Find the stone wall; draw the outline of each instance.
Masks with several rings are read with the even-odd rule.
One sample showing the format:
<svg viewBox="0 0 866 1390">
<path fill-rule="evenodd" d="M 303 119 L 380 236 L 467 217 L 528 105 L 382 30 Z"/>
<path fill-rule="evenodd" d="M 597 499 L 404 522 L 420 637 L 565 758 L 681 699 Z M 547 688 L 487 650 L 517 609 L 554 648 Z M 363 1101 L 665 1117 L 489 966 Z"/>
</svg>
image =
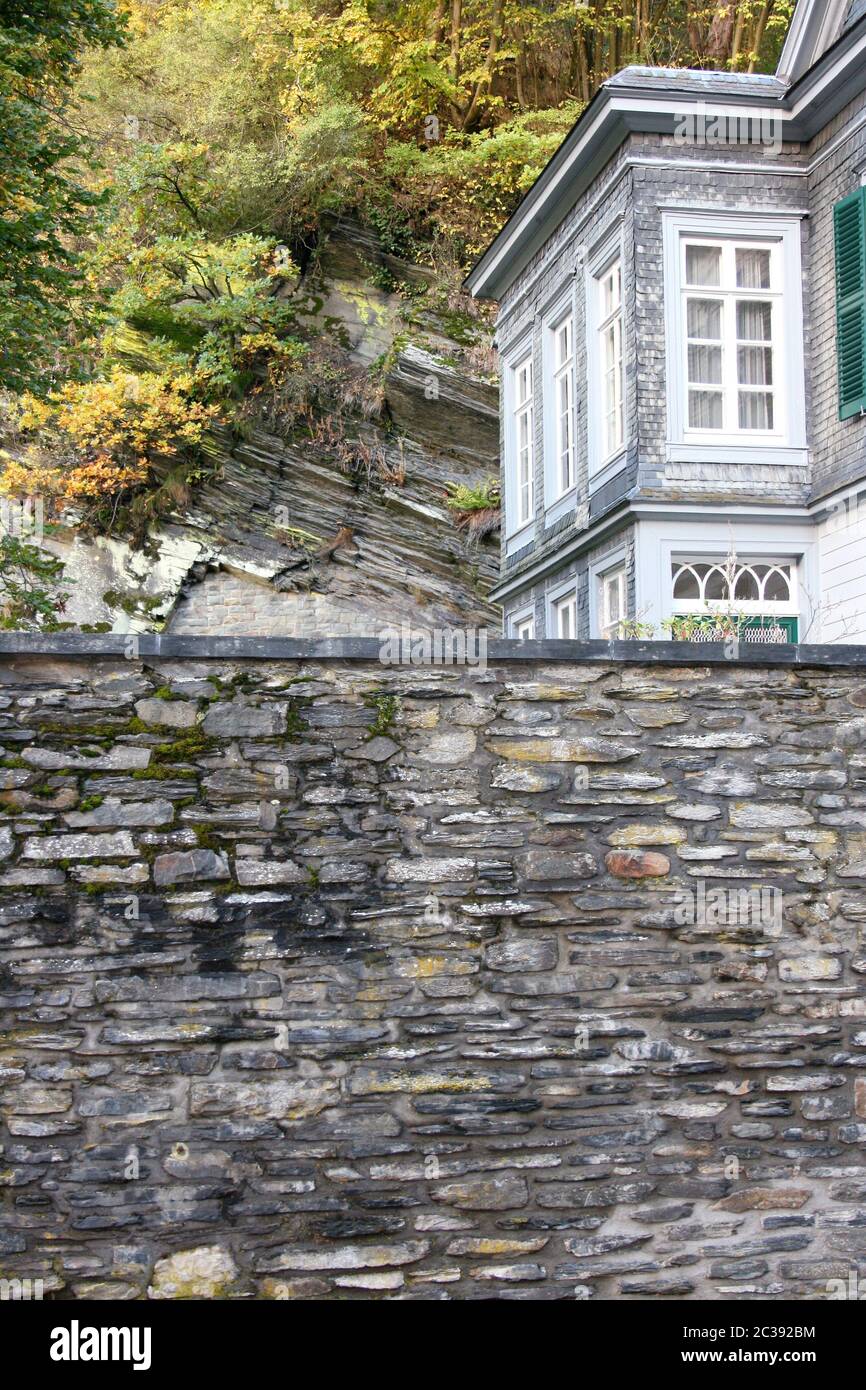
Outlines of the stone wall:
<svg viewBox="0 0 866 1390">
<path fill-rule="evenodd" d="M 247 636 L 251 631 L 263 636 L 285 636 L 314 639 L 326 633 L 329 637 L 352 636 L 372 636 L 392 625 L 399 629 L 403 623 L 422 632 L 431 627 L 431 614 L 407 596 L 401 603 L 399 595 L 388 602 L 383 600 L 372 606 L 368 598 L 353 602 L 344 597 L 321 592 L 278 591 L 268 584 L 258 583 L 246 576 L 218 572 L 207 576 L 200 584 L 192 586 L 179 603 L 168 625 L 172 634 L 225 635 Z"/>
<path fill-rule="evenodd" d="M 683 666 L 682 649 L 660 643 L 615 662 L 606 647 L 523 644 L 523 658 L 503 644 L 486 670 L 379 666 L 373 659 L 295 659 L 211 660 L 158 657 L 83 656 L 15 655 L 0 659 L 4 817 L 0 826 L 2 1077 L 0 1278 L 41 1279 L 47 1297 L 484 1298 L 819 1298 L 866 1264 L 866 949 L 866 651 L 829 670 L 781 656 Z"/>
</svg>

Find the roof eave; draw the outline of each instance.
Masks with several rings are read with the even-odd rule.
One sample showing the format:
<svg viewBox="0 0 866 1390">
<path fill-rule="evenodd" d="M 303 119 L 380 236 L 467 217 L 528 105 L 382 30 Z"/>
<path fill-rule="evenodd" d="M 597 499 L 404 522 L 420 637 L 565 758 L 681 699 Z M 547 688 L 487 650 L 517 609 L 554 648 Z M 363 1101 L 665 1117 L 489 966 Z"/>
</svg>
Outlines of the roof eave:
<svg viewBox="0 0 866 1390">
<path fill-rule="evenodd" d="M 678 117 L 702 98 L 693 89 L 661 94 L 649 102 L 646 87 L 618 82 L 615 87 L 605 85 L 600 89 L 504 227 L 466 276 L 464 285 L 477 298 L 498 300 L 578 199 L 613 156 L 630 133 L 674 134 Z M 713 110 L 721 114 L 729 108 L 741 112 L 746 109 L 781 112 L 779 96 L 771 92 L 764 95 L 725 92 L 713 103 Z"/>
</svg>

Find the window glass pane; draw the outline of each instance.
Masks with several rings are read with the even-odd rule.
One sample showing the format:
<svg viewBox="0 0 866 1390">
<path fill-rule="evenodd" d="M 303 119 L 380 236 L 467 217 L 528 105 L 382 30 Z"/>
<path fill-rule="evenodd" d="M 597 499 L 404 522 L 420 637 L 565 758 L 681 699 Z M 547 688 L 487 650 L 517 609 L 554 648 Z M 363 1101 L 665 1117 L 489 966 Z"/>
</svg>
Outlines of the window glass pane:
<svg viewBox="0 0 866 1390">
<path fill-rule="evenodd" d="M 698 286 L 720 286 L 721 248 L 716 246 L 706 246 L 686 245 L 686 284 Z"/>
<path fill-rule="evenodd" d="M 568 421 L 567 414 L 560 419 L 560 435 L 559 444 L 561 460 L 564 460 L 568 453 L 569 449 L 569 436 Z"/>
<path fill-rule="evenodd" d="M 773 568 L 766 580 L 764 587 L 764 601 L 779 602 L 789 602 L 791 597 L 790 590 L 789 571 Z"/>
<path fill-rule="evenodd" d="M 709 384 L 722 384 L 722 348 L 705 345 L 690 343 L 688 347 L 688 378 L 690 383 Z"/>
<path fill-rule="evenodd" d="M 608 603 L 608 618 L 611 623 L 619 621 L 622 616 L 621 608 L 622 592 L 621 578 L 618 574 L 607 579 Z"/>
<path fill-rule="evenodd" d="M 737 248 L 736 253 L 736 282 L 738 287 L 753 289 L 770 289 L 770 250 L 766 248 Z"/>
<path fill-rule="evenodd" d="M 720 340 L 722 336 L 721 326 L 722 322 L 722 305 L 720 301 L 714 300 L 689 299 L 687 306 L 687 325 L 689 339 Z"/>
<path fill-rule="evenodd" d="M 738 380 L 740 385 L 772 385 L 773 379 L 772 349 L 760 347 L 739 347 L 737 356 L 738 360 Z"/>
<path fill-rule="evenodd" d="M 692 429 L 721 429 L 723 425 L 723 405 L 721 393 L 702 390 L 691 389 L 689 393 L 689 424 Z"/>
<path fill-rule="evenodd" d="M 762 301 L 737 300 L 737 336 L 739 340 L 766 342 L 771 341 L 771 303 Z"/>
<path fill-rule="evenodd" d="M 697 575 L 690 567 L 684 567 L 674 564 L 673 569 L 674 577 L 673 596 L 678 599 L 685 600 L 700 600 L 700 585 Z"/>
<path fill-rule="evenodd" d="M 608 372 L 612 371 L 616 364 L 616 360 L 617 338 L 615 330 L 615 325 L 613 322 L 604 332 L 603 336 L 604 350 L 604 358 L 605 370 Z"/>
<path fill-rule="evenodd" d="M 729 583 L 727 575 L 717 567 L 713 567 L 708 575 L 705 586 L 705 598 L 710 601 L 727 601 L 729 594 Z"/>
<path fill-rule="evenodd" d="M 738 410 L 739 427 L 744 430 L 772 430 L 774 426 L 774 417 L 773 398 L 770 393 L 753 391 L 745 392 L 740 390 Z"/>
<path fill-rule="evenodd" d="M 602 285 L 603 317 L 607 316 L 620 306 L 621 298 L 621 278 L 619 261 L 617 262 L 603 278 Z"/>
<path fill-rule="evenodd" d="M 734 594 L 735 601 L 757 601 L 760 596 L 759 584 L 754 574 L 749 570 L 741 570 L 736 579 Z"/>
<path fill-rule="evenodd" d="M 556 331 L 556 365 L 560 366 L 566 363 L 569 359 L 571 355 L 571 343 L 570 320 L 565 320 Z"/>
<path fill-rule="evenodd" d="M 568 639 L 574 637 L 574 618 L 575 600 L 570 597 L 558 602 L 555 606 L 557 625 L 557 634 L 559 638 Z"/>
<path fill-rule="evenodd" d="M 525 404 L 531 395 L 531 361 L 528 359 L 515 369 L 515 391 L 516 403 L 518 407 Z"/>
</svg>

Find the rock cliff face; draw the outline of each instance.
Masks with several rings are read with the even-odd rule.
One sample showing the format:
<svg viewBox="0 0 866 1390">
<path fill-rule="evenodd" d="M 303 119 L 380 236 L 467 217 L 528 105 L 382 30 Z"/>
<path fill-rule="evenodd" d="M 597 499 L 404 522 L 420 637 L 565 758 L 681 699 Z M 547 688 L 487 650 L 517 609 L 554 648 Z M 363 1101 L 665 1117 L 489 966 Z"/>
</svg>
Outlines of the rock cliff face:
<svg viewBox="0 0 866 1390">
<path fill-rule="evenodd" d="M 207 443 L 214 474 L 195 489 L 189 505 L 160 532 L 158 561 L 114 541 L 87 542 L 68 534 L 55 549 L 68 562 L 67 582 L 73 593 L 67 616 L 76 621 L 110 621 L 116 630 L 147 630 L 159 625 L 177 632 L 299 636 L 374 635 L 389 623 L 409 622 L 415 626 L 486 625 L 498 632 L 500 611 L 485 600 L 499 564 L 495 536 L 476 543 L 458 530 L 445 502 L 447 481 L 474 485 L 498 473 L 498 397 L 493 374 L 477 375 L 459 314 L 411 311 L 411 298 L 382 286 L 423 285 L 429 272 L 385 255 L 372 237 L 356 225 L 341 223 L 332 231 L 297 291 L 309 332 L 335 349 L 351 367 L 366 369 L 383 387 L 384 401 L 379 419 L 359 421 L 360 456 L 339 461 L 325 431 L 313 439 L 296 430 L 289 439 L 246 423 L 240 443 L 223 430 Z"/>
<path fill-rule="evenodd" d="M 44 1293 L 77 1298 L 816 1298 L 847 1284 L 863 1261 L 866 1124 L 864 710 L 863 671 L 589 662 L 501 661 L 485 670 L 390 668 L 373 661 L 124 661 L 41 657 L 0 665 L 6 817 L 0 830 L 0 1023 L 5 1039 L 0 1127 L 0 1278 L 43 1280 Z"/>
</svg>

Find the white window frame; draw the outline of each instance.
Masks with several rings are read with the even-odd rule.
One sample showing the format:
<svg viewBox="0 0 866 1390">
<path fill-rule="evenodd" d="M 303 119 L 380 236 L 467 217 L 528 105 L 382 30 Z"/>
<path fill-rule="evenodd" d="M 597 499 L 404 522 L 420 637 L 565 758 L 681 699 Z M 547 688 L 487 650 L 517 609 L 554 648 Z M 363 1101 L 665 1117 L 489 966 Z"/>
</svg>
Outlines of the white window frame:
<svg viewBox="0 0 866 1390">
<path fill-rule="evenodd" d="M 546 597 L 546 631 L 549 638 L 559 639 L 560 634 L 559 615 L 563 608 L 568 606 L 572 614 L 573 636 L 561 640 L 577 640 L 578 607 L 577 602 L 577 579 L 573 576 L 567 581 L 550 590 Z"/>
<path fill-rule="evenodd" d="M 605 554 L 590 564 L 588 572 L 590 633 L 594 639 L 606 640 L 602 629 L 603 619 L 602 603 L 603 581 L 609 575 L 620 570 L 626 571 L 627 562 L 627 547 L 623 544 Z M 625 617 L 628 612 L 628 587 L 626 581 L 625 598 Z"/>
<path fill-rule="evenodd" d="M 787 600 L 702 600 L 674 598 L 673 564 L 711 564 L 715 562 L 724 566 L 731 558 L 729 553 L 694 553 L 686 546 L 680 551 L 671 551 L 669 577 L 671 611 L 673 615 L 705 615 L 715 612 L 741 613 L 747 616 L 761 616 L 800 617 L 799 597 L 799 556 L 779 555 L 769 550 L 757 553 L 750 549 L 746 554 L 736 554 L 736 568 L 748 569 L 750 565 L 777 565 L 791 569 L 790 586 L 791 597 Z"/>
<path fill-rule="evenodd" d="M 546 521 L 551 522 L 573 509 L 577 482 L 577 413 L 576 400 L 577 386 L 575 329 L 576 319 L 572 288 L 570 283 L 567 292 L 559 295 L 553 307 L 545 317 L 543 331 L 543 386 L 544 496 Z M 563 487 L 560 431 L 562 415 L 561 392 L 564 382 L 570 399 L 566 416 L 570 433 L 570 478 Z M 559 356 L 560 336 L 565 329 L 570 335 L 570 352 L 564 362 Z"/>
<path fill-rule="evenodd" d="M 529 536 L 535 517 L 534 438 L 535 412 L 535 389 L 532 339 L 526 336 L 510 353 L 505 365 L 504 395 L 505 399 L 505 503 L 506 541 L 514 541 L 515 537 Z M 527 419 L 528 431 L 529 507 L 528 516 L 521 504 L 526 498 L 525 485 L 522 494 L 519 474 L 521 465 L 520 450 L 521 418 L 525 414 Z M 522 396 L 524 378 L 522 374 L 529 370 L 529 390 L 525 401 Z"/>
<path fill-rule="evenodd" d="M 566 640 L 576 640 L 577 632 L 577 606 L 576 593 L 572 592 L 559 599 L 552 605 L 555 619 L 556 630 L 554 635 L 557 639 Z M 563 626 L 569 627 L 570 631 L 562 631 Z M 562 621 L 567 617 L 567 622 Z"/>
<path fill-rule="evenodd" d="M 800 229 L 800 216 L 678 210 L 663 212 L 666 350 L 667 456 L 670 461 L 804 465 L 807 461 L 805 422 L 805 396 Z M 685 248 L 688 243 L 721 244 L 726 264 L 732 264 L 736 245 L 763 246 L 771 250 L 771 290 L 737 291 L 734 287 L 694 289 L 693 298 L 724 299 L 726 320 L 724 385 L 729 403 L 727 427 L 737 398 L 734 307 L 735 298 L 766 297 L 774 302 L 772 338 L 773 356 L 774 430 L 698 430 L 688 425 L 687 349 L 685 307 Z"/>
<path fill-rule="evenodd" d="M 611 630 L 614 626 L 618 626 L 627 619 L 628 600 L 627 587 L 627 572 L 625 564 L 620 564 L 600 574 L 599 583 L 599 632 L 602 639 L 613 640 L 621 635 Z M 620 601 L 620 618 L 611 619 L 608 607 L 609 586 L 615 582 Z"/>
<path fill-rule="evenodd" d="M 526 640 L 535 640 L 535 614 L 534 607 L 529 607 L 509 616 L 509 637 L 513 639 Z M 526 625 L 530 626 L 530 631 L 522 634 L 520 629 Z"/>
<path fill-rule="evenodd" d="M 620 224 L 603 240 L 590 261 L 587 279 L 587 348 L 589 477 L 591 490 L 600 486 L 616 473 L 626 453 L 628 440 L 628 412 L 626 371 L 625 286 L 625 258 Z M 611 324 L 618 324 L 619 345 L 618 402 L 622 436 L 612 449 L 608 447 L 606 436 L 607 400 L 605 385 L 601 336 Z M 620 288 L 619 304 L 612 314 L 607 314 L 603 300 L 605 280 L 617 264 L 619 268 Z"/>
</svg>

